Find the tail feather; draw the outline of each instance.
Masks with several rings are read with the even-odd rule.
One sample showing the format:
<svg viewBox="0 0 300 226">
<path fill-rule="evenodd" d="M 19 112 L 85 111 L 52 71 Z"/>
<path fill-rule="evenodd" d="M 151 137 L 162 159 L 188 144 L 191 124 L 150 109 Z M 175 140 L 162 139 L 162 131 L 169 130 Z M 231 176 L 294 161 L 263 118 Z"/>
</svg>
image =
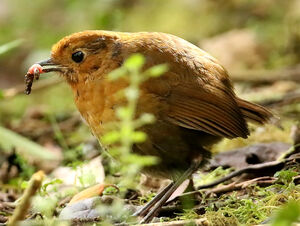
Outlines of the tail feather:
<svg viewBox="0 0 300 226">
<path fill-rule="evenodd" d="M 268 110 L 262 106 L 258 105 L 239 98 L 236 99 L 238 106 L 239 106 L 242 113 L 246 120 L 250 121 L 255 123 L 262 124 L 269 122 L 270 122 L 273 117 L 273 114 Z"/>
</svg>

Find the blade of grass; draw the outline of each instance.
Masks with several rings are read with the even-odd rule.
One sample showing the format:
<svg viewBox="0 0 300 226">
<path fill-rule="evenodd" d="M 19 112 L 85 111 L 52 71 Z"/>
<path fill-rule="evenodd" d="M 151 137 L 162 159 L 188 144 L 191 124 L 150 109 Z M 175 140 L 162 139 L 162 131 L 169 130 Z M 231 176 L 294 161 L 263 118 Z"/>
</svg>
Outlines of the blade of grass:
<svg viewBox="0 0 300 226">
<path fill-rule="evenodd" d="M 35 143 L 28 139 L 12 131 L 0 126 L 0 145 L 4 147 L 4 149 L 9 149 L 15 147 L 20 153 L 25 155 L 28 156 L 33 156 L 35 160 L 36 159 L 47 160 L 58 160 L 58 157 L 47 149 L 43 147 L 36 143 Z"/>
<path fill-rule="evenodd" d="M 19 40 L 15 40 L 8 43 L 4 44 L 0 46 L 0 56 L 5 53 L 19 46 L 20 46 L 23 41 L 22 39 L 17 39 Z"/>
</svg>

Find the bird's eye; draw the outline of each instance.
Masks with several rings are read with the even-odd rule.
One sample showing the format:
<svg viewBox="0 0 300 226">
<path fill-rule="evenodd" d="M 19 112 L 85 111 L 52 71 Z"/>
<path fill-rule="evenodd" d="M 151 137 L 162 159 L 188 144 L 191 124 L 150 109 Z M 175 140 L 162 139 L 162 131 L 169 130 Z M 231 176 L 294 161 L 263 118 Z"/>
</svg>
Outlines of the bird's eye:
<svg viewBox="0 0 300 226">
<path fill-rule="evenodd" d="M 77 63 L 80 63 L 84 58 L 84 53 L 82 51 L 78 51 L 72 54 L 72 60 Z"/>
</svg>

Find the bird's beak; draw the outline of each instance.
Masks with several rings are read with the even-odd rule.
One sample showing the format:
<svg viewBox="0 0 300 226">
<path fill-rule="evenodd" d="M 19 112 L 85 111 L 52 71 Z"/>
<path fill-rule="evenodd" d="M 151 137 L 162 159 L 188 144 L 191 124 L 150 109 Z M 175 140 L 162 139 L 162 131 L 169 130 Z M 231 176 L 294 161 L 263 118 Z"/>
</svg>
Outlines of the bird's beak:
<svg viewBox="0 0 300 226">
<path fill-rule="evenodd" d="M 64 67 L 60 65 L 53 62 L 52 58 L 51 58 L 44 60 L 37 63 L 38 64 L 43 67 L 43 72 L 45 72 L 45 73 L 54 71 L 63 72 L 61 71 L 65 68 Z"/>
</svg>

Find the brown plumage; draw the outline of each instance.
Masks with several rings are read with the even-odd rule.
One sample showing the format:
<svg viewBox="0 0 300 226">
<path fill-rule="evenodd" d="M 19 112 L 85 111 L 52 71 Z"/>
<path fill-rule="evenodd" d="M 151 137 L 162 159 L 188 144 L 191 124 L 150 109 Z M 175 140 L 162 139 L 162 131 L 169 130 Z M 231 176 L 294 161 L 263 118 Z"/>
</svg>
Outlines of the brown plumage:
<svg viewBox="0 0 300 226">
<path fill-rule="evenodd" d="M 169 34 L 144 32 L 136 33 L 127 33 L 103 31 L 84 31 L 67 36 L 54 45 L 52 49 L 51 59 L 40 63 L 44 67 L 48 66 L 48 71 L 59 71 L 70 85 L 74 93 L 75 102 L 81 114 L 91 128 L 93 132 L 101 141 L 101 137 L 105 132 L 104 127 L 105 123 L 116 120 L 114 113 L 116 107 L 123 104 L 124 100 L 116 97 L 116 93 L 127 85 L 126 80 L 109 81 L 106 74 L 121 66 L 125 59 L 133 53 L 142 53 L 146 58 L 145 69 L 157 64 L 168 63 L 169 71 L 157 78 L 152 78 L 143 83 L 141 89 L 141 94 L 137 108 L 137 113 L 148 112 L 154 114 L 157 120 L 155 124 L 142 127 L 148 135 L 148 140 L 144 143 L 135 146 L 134 151 L 143 154 L 158 156 L 161 160 L 160 164 L 149 169 L 148 172 L 167 177 L 172 177 L 188 169 L 194 159 L 199 157 L 204 158 L 207 154 L 203 147 L 207 147 L 224 137 L 229 138 L 241 137 L 246 138 L 249 134 L 246 120 L 262 124 L 273 115 L 263 107 L 249 102 L 236 97 L 226 71 L 215 58 L 185 40 Z M 77 52 L 77 59 L 73 55 Z M 79 57 L 83 53 L 83 58 Z"/>
</svg>

